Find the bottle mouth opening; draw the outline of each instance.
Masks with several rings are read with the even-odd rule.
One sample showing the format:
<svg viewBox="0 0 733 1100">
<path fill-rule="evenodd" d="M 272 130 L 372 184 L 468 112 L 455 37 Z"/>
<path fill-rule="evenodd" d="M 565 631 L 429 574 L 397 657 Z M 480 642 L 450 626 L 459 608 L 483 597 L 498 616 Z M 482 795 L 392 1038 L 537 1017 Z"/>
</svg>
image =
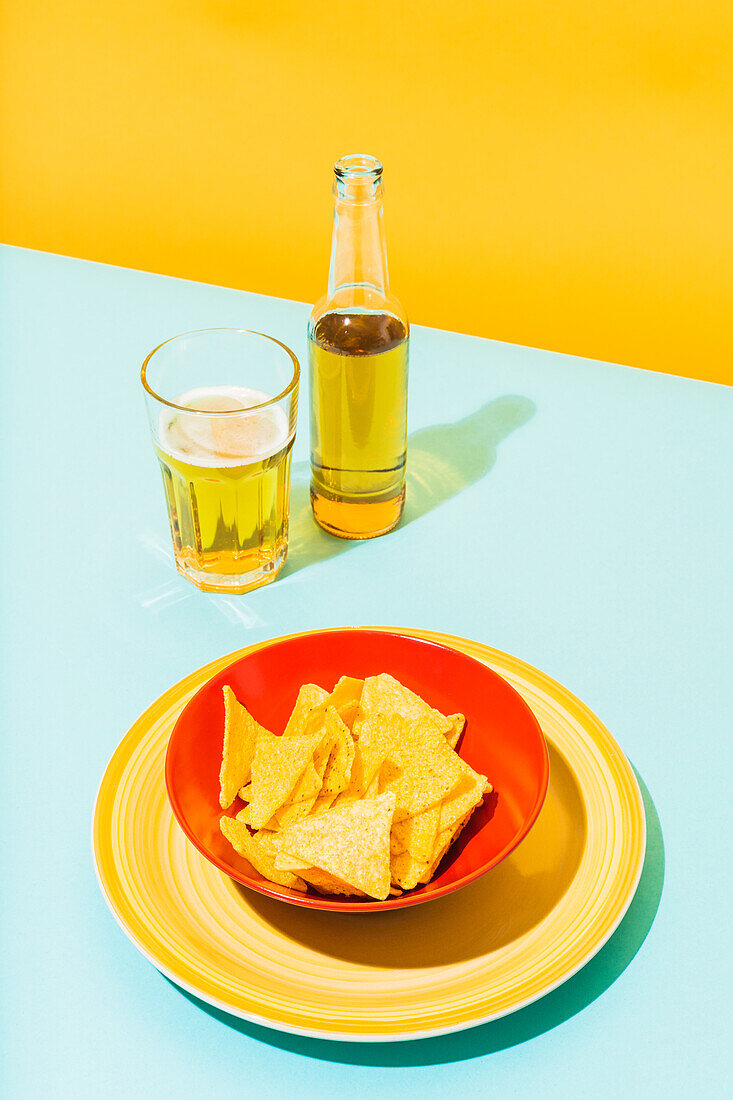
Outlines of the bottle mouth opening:
<svg viewBox="0 0 733 1100">
<path fill-rule="evenodd" d="M 383 167 L 378 158 L 367 154 L 348 154 L 338 159 L 333 167 L 337 180 L 362 181 L 367 182 L 376 180 L 382 175 Z"/>
</svg>

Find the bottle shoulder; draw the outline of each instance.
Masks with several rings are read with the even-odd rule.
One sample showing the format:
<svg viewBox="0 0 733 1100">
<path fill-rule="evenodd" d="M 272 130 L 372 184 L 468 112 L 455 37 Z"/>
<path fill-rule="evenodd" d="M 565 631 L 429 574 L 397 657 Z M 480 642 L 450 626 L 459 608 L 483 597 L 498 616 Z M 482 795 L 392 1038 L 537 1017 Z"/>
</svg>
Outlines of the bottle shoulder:
<svg viewBox="0 0 733 1100">
<path fill-rule="evenodd" d="M 337 318 L 352 318 L 348 324 L 364 327 L 357 319 L 361 317 L 374 319 L 370 325 L 389 329 L 393 333 L 401 332 L 399 339 L 403 340 L 409 337 L 410 327 L 406 312 L 397 298 L 392 295 L 374 291 L 370 288 L 348 287 L 338 289 L 335 293 L 324 295 L 314 306 L 311 312 L 308 325 L 308 335 L 313 338 L 320 322 L 332 315 L 335 320 L 327 322 L 330 328 L 338 326 Z"/>
<path fill-rule="evenodd" d="M 345 310 L 327 312 L 317 320 L 309 334 L 313 344 L 327 351 L 342 355 L 363 357 L 379 355 L 407 344 L 409 330 L 400 318 L 385 312 L 353 311 Z"/>
</svg>

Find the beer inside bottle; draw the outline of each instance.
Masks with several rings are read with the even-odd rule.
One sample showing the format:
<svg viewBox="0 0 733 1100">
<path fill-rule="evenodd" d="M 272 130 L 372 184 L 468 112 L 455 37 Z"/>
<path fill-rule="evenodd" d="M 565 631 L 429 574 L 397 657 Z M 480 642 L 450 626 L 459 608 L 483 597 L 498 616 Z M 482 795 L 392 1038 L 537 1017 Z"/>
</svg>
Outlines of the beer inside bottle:
<svg viewBox="0 0 733 1100">
<path fill-rule="evenodd" d="M 399 522 L 404 503 L 409 326 L 402 307 L 389 291 L 382 211 L 381 164 L 373 157 L 358 155 L 343 158 L 335 165 L 335 218 L 328 294 L 314 308 L 309 325 L 309 350 L 311 413 L 311 499 L 315 520 L 331 534 L 350 539 L 371 538 L 388 532 Z"/>
</svg>

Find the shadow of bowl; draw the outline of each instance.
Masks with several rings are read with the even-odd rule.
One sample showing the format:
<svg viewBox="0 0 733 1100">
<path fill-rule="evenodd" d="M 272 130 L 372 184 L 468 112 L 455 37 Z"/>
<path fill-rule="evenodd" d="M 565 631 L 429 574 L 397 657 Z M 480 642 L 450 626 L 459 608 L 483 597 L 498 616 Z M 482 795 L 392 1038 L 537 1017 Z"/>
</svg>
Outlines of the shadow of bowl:
<svg viewBox="0 0 733 1100">
<path fill-rule="evenodd" d="M 328 913 L 286 905 L 232 882 L 246 904 L 283 935 L 313 951 L 352 963 L 379 968 L 418 968 L 443 966 L 472 959 L 504 947 L 525 934 L 552 911 L 574 878 L 584 845 L 586 822 L 582 799 L 575 777 L 558 750 L 549 745 L 551 779 L 543 808 L 530 834 L 502 863 L 462 890 L 425 906 L 379 913 Z"/>
<path fill-rule="evenodd" d="M 175 987 L 182 996 L 224 1025 L 253 1040 L 312 1059 L 351 1065 L 403 1068 L 444 1064 L 481 1057 L 525 1042 L 556 1027 L 586 1008 L 623 973 L 643 944 L 656 916 L 663 889 L 665 860 L 662 830 L 654 803 L 641 777 L 637 774 L 645 809 L 647 844 L 644 865 L 638 888 L 624 919 L 603 948 L 578 973 L 549 994 L 525 1008 L 487 1024 L 453 1034 L 393 1043 L 354 1043 L 316 1039 L 279 1032 L 232 1016 Z M 538 919 L 561 887 L 553 886 L 548 878 L 558 874 L 564 882 L 573 867 L 572 836 L 576 827 L 584 827 L 584 816 L 575 779 L 554 756 L 552 763 L 552 779 L 545 805 L 534 830 L 508 861 L 474 886 L 422 910 L 376 916 L 390 920 L 423 915 L 443 923 L 442 912 L 470 896 L 469 891 L 479 891 L 481 900 L 499 906 L 499 888 L 506 888 L 513 897 L 518 886 L 530 904 L 522 925 L 533 918 Z M 442 946 L 432 954 L 436 962 L 469 956 L 487 942 L 507 944 L 520 928 L 509 914 L 506 927 L 480 928 L 462 925 L 462 933 L 474 946 Z M 337 935 L 328 935 L 318 921 L 309 921 L 299 927 L 300 933 L 311 940 L 314 950 L 324 950 L 337 957 L 342 949 Z M 357 953 L 365 959 L 384 960 L 390 958 L 390 948 L 373 940 Z M 554 817 L 558 838 L 551 857 L 545 861 L 544 848 L 547 836 L 541 820 Z M 424 965 L 427 956 L 420 945 L 413 944 L 409 957 L 414 965 Z M 523 854 L 536 871 L 533 876 L 512 865 Z M 526 896 L 538 888 L 545 891 L 544 906 Z M 564 857 L 559 854 L 564 833 L 572 848 Z M 496 883 L 493 901 L 482 892 L 491 884 Z M 268 919 L 278 916 L 265 905 L 259 911 Z M 316 917 L 320 915 L 293 911 L 296 916 Z"/>
</svg>

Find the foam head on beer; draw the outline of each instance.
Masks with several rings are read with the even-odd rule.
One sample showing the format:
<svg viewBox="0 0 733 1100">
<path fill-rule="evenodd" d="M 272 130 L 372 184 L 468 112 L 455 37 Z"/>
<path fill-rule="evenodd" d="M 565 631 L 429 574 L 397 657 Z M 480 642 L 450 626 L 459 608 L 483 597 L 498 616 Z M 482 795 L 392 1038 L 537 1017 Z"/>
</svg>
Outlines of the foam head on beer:
<svg viewBox="0 0 733 1100">
<path fill-rule="evenodd" d="M 159 426 L 159 446 L 166 454 L 192 464 L 204 466 L 237 465 L 263 459 L 278 452 L 287 443 L 288 427 L 284 411 L 278 406 L 257 407 L 270 400 L 271 396 L 261 391 L 239 386 L 221 386 L 194 389 L 177 396 L 174 404 L 192 410 L 192 415 L 168 408 L 161 410 Z M 206 412 L 217 414 L 209 417 L 200 414 Z M 230 415 L 242 410 L 242 416 Z"/>
</svg>

